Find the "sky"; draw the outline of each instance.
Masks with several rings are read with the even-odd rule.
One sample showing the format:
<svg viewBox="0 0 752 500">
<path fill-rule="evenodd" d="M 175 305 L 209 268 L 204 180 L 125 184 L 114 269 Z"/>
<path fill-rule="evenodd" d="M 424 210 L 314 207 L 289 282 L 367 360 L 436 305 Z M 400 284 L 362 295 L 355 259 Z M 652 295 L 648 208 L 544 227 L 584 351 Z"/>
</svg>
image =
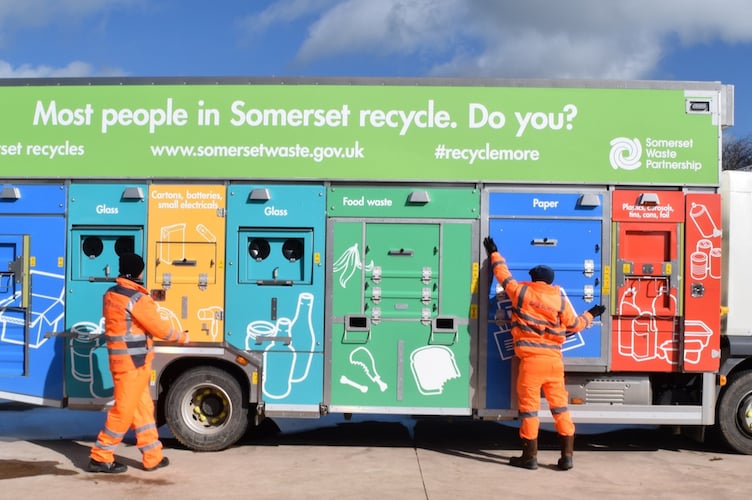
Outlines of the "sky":
<svg viewBox="0 0 752 500">
<path fill-rule="evenodd" d="M 473 0 L 202 0 L 0 0 L 0 78 L 73 77 L 376 77 L 421 77 L 718 81 L 735 86 L 735 126 L 726 133 L 737 138 L 752 136 L 752 3 L 748 0 Z"/>
</svg>

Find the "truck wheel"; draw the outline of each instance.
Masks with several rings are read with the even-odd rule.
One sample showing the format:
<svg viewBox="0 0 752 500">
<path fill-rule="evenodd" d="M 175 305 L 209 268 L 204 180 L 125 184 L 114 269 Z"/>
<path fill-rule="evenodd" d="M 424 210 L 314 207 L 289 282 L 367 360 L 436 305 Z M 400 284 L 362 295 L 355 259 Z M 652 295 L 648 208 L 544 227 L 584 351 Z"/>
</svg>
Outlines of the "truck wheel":
<svg viewBox="0 0 752 500">
<path fill-rule="evenodd" d="M 170 430 L 176 439 L 186 447 L 198 451 L 219 451 L 232 445 L 244 435 L 248 424 L 248 409 L 244 401 L 242 390 L 238 381 L 228 373 L 215 367 L 199 367 L 187 371 L 178 377 L 168 390 L 165 406 L 166 419 Z"/>
<path fill-rule="evenodd" d="M 725 442 L 736 451 L 745 454 L 752 454 L 752 371 L 743 371 L 730 378 L 729 382 L 720 396 L 717 413 L 717 427 Z"/>
</svg>

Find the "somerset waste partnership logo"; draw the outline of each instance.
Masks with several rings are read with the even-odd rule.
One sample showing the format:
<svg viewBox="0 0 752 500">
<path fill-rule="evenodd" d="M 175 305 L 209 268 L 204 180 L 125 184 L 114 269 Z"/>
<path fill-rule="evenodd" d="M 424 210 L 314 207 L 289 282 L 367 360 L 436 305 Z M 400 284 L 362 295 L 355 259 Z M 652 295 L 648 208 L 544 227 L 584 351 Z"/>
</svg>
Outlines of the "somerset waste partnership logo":
<svg viewBox="0 0 752 500">
<path fill-rule="evenodd" d="M 642 143 L 637 139 L 631 139 L 623 137 L 616 137 L 610 143 L 611 147 L 610 154 L 610 162 L 613 169 L 634 170 L 641 167 L 642 149 Z"/>
<path fill-rule="evenodd" d="M 661 138 L 645 137 L 642 141 L 636 138 L 616 137 L 609 142 L 611 147 L 609 155 L 610 163 L 613 169 L 632 171 L 642 167 L 649 170 L 678 171 L 684 171 L 699 172 L 703 167 L 703 162 L 685 158 L 695 155 L 695 140 L 691 138 Z"/>
</svg>

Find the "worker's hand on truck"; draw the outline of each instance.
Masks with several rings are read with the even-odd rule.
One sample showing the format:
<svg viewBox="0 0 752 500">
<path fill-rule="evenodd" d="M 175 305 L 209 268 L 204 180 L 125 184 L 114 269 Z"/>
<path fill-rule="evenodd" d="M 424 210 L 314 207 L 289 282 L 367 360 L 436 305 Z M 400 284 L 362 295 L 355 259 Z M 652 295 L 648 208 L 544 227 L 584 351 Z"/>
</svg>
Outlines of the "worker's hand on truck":
<svg viewBox="0 0 752 500">
<path fill-rule="evenodd" d="M 604 313 L 606 309 L 605 306 L 601 305 L 597 305 L 586 311 L 588 312 L 594 317 L 592 318 L 596 318 Z"/>
<path fill-rule="evenodd" d="M 483 239 L 483 244 L 485 248 L 488 257 L 489 255 L 489 258 L 491 254 L 498 251 L 498 249 L 492 237 L 487 237 Z"/>
</svg>

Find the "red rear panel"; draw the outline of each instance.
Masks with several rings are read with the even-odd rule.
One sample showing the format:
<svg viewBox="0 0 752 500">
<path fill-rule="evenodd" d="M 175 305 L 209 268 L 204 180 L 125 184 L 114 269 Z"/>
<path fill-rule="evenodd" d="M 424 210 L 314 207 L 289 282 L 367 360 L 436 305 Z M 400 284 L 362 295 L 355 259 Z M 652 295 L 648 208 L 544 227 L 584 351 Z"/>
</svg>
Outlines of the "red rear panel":
<svg viewBox="0 0 752 500">
<path fill-rule="evenodd" d="M 686 211 L 687 215 L 685 245 L 684 298 L 685 304 L 683 348 L 683 371 L 715 371 L 719 368 L 720 358 L 720 312 L 721 290 L 721 209 L 720 194 L 688 194 L 686 198 Z"/>
</svg>

